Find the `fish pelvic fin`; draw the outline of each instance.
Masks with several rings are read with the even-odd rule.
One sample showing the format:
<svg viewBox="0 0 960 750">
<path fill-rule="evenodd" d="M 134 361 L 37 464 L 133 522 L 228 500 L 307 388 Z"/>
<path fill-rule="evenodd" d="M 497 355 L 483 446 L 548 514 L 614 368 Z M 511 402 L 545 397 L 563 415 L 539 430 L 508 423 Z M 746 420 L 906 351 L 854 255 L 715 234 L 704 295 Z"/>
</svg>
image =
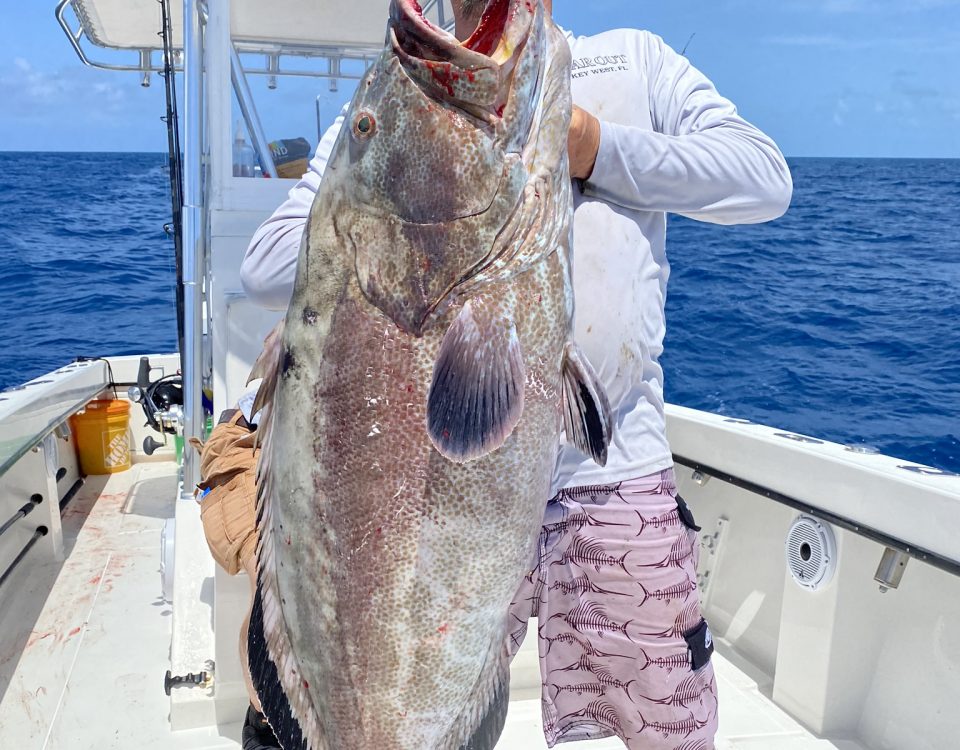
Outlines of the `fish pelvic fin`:
<svg viewBox="0 0 960 750">
<path fill-rule="evenodd" d="M 612 412 L 604 389 L 591 365 L 575 343 L 569 342 L 565 348 L 562 367 L 564 424 L 567 438 L 574 446 L 601 466 L 605 466 L 613 431 Z"/>
<path fill-rule="evenodd" d="M 515 324 L 511 317 L 496 309 L 493 302 L 476 297 L 465 304 L 443 338 L 435 365 L 427 402 L 427 427 L 431 442 L 443 456 L 454 462 L 463 463 L 490 453 L 503 445 L 519 421 L 524 406 L 525 365 Z"/>
</svg>

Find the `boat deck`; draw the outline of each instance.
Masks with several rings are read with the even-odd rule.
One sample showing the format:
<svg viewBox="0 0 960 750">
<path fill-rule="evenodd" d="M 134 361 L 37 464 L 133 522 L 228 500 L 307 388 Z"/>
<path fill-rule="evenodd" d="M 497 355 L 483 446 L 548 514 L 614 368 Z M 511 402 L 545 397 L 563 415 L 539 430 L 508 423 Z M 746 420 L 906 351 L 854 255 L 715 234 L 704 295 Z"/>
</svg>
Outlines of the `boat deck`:
<svg viewBox="0 0 960 750">
<path fill-rule="evenodd" d="M 160 533 L 166 519 L 173 516 L 177 500 L 176 467 L 171 463 L 144 463 L 113 477 L 90 477 L 62 515 L 67 559 L 61 563 L 23 564 L 8 583 L 0 613 L 0 721 L 6 746 L 28 749 L 124 748 L 193 750 L 239 748 L 240 725 L 231 724 L 177 732 L 170 731 L 170 699 L 163 693 L 163 677 L 170 664 L 172 608 L 161 598 Z M 737 657 L 721 645 L 714 658 L 721 702 L 719 749 L 806 750 L 867 750 L 856 742 L 815 737 L 770 701 L 762 689 L 769 681 L 762 675 L 753 675 L 749 664 L 734 663 Z M 534 644 L 530 639 L 514 664 L 514 695 L 506 729 L 498 747 L 525 750 L 545 747 L 541 731 Z M 562 747 L 579 750 L 623 747 L 617 738 L 600 741 L 571 743 Z M 202 587 L 201 598 L 213 602 L 213 593 Z"/>
</svg>

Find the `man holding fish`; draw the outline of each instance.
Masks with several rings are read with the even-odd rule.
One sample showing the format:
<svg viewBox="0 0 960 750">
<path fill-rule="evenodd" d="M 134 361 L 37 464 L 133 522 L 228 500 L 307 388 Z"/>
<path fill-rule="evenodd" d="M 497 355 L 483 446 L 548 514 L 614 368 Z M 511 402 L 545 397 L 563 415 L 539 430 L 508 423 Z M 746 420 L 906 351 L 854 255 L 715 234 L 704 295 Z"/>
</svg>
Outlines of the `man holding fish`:
<svg viewBox="0 0 960 750">
<path fill-rule="evenodd" d="M 661 352 L 668 265 L 664 247 L 667 211 L 722 225 L 772 220 L 787 210 L 792 188 L 788 167 L 773 141 L 744 120 L 700 72 L 651 33 L 623 29 L 589 37 L 561 36 L 549 20 L 552 2 L 453 0 L 458 44 L 423 20 L 416 2 L 394 0 L 388 50 L 319 145 L 309 171 L 251 241 L 240 273 L 251 300 L 289 313 L 259 369 L 270 426 L 261 469 L 260 578 L 249 637 L 253 681 L 267 717 L 284 747 L 490 750 L 501 733 L 506 701 L 506 662 L 521 644 L 530 616 L 537 618 L 547 744 L 619 736 L 630 750 L 711 750 L 718 716 L 710 633 L 701 613 L 696 584 L 697 526 L 676 490 L 665 430 Z M 550 149 L 565 126 L 573 211 L 572 278 L 565 240 L 570 199 L 564 154 Z M 374 380 L 357 409 L 343 407 L 357 367 Z M 413 417 L 394 426 L 394 445 L 373 451 L 401 402 Z M 331 594 L 314 592 L 327 579 L 302 582 L 282 566 L 329 575 Z M 291 455 L 294 436 L 312 432 L 325 444 Z M 369 351 L 381 329 L 383 350 L 411 352 L 369 359 Z M 404 523 L 404 508 L 447 516 Z M 317 393 L 319 417 L 301 417 L 308 395 Z M 433 109 L 460 122 L 448 135 Z M 372 609 L 349 627 L 345 622 L 364 601 Z M 569 331 L 570 289 L 577 300 L 574 327 Z M 555 451 L 560 411 L 567 436 Z M 347 572 L 359 565 L 380 571 L 365 577 Z M 363 495 L 391 491 L 363 509 Z M 331 281 L 343 256 L 343 287 Z M 396 436 L 423 432 L 421 443 Z M 505 643 L 503 658 L 486 642 Z M 377 107 L 388 100 L 401 116 Z M 346 425 L 361 420 L 363 436 Z M 391 147 L 398 132 L 409 140 Z"/>
</svg>

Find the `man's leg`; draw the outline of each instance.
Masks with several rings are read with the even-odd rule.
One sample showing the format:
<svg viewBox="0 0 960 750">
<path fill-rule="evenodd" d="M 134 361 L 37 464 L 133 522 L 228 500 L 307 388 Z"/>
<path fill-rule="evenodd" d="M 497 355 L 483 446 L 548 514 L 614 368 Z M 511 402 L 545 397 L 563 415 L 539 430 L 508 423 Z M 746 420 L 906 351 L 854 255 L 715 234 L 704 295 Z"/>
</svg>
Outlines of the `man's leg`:
<svg viewBox="0 0 960 750">
<path fill-rule="evenodd" d="M 618 735 L 630 750 L 673 750 L 678 747 L 712 750 L 717 726 L 716 688 L 711 664 L 712 640 L 701 614 L 696 579 L 696 537 L 691 516 L 677 494 L 671 470 L 615 485 L 565 490 L 554 499 L 541 539 L 540 563 L 526 580 L 512 607 L 511 627 L 533 607 L 538 619 L 544 729 L 548 744 Z"/>
</svg>

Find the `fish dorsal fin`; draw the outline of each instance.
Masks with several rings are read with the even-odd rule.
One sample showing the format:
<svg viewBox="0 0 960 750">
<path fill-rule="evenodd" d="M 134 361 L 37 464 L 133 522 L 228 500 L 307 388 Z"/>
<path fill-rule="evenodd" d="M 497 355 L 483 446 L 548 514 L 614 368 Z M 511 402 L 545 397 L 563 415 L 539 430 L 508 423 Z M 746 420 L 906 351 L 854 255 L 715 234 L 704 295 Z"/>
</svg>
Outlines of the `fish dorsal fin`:
<svg viewBox="0 0 960 750">
<path fill-rule="evenodd" d="M 496 309 L 494 302 L 477 296 L 465 304 L 443 338 L 435 365 L 428 397 L 427 413 L 428 433 L 436 449 L 448 459 L 461 463 L 480 457 L 502 446 L 520 419 L 524 402 L 525 367 L 514 321 Z"/>
<path fill-rule="evenodd" d="M 254 414 L 261 412 L 255 440 L 262 448 L 257 467 L 257 526 L 259 537 L 257 552 L 257 586 L 248 629 L 247 654 L 251 679 L 269 723 L 282 746 L 291 750 L 328 750 L 329 746 L 307 685 L 298 676 L 301 670 L 288 636 L 279 590 L 276 565 L 273 514 L 279 499 L 275 471 L 270 467 L 274 457 L 272 448 L 277 387 L 284 370 L 285 324 L 282 320 L 265 339 L 263 351 L 253 367 L 248 381 L 263 378 L 252 408 Z"/>
<path fill-rule="evenodd" d="M 577 345 L 571 342 L 565 346 L 562 369 L 564 422 L 567 439 L 583 453 L 591 457 L 599 466 L 605 466 L 613 429 L 611 409 L 603 387 L 591 365 Z"/>
<path fill-rule="evenodd" d="M 270 414 L 280 372 L 280 361 L 285 323 L 282 319 L 268 335 L 265 340 L 263 349 L 253 366 L 247 381 L 248 384 L 257 379 L 262 379 L 262 383 L 258 389 L 251 410 L 251 415 L 261 414 L 255 439 L 255 445 L 262 443 L 261 435 L 266 434 L 270 418 Z M 266 410 L 262 411 L 266 405 Z"/>
</svg>

